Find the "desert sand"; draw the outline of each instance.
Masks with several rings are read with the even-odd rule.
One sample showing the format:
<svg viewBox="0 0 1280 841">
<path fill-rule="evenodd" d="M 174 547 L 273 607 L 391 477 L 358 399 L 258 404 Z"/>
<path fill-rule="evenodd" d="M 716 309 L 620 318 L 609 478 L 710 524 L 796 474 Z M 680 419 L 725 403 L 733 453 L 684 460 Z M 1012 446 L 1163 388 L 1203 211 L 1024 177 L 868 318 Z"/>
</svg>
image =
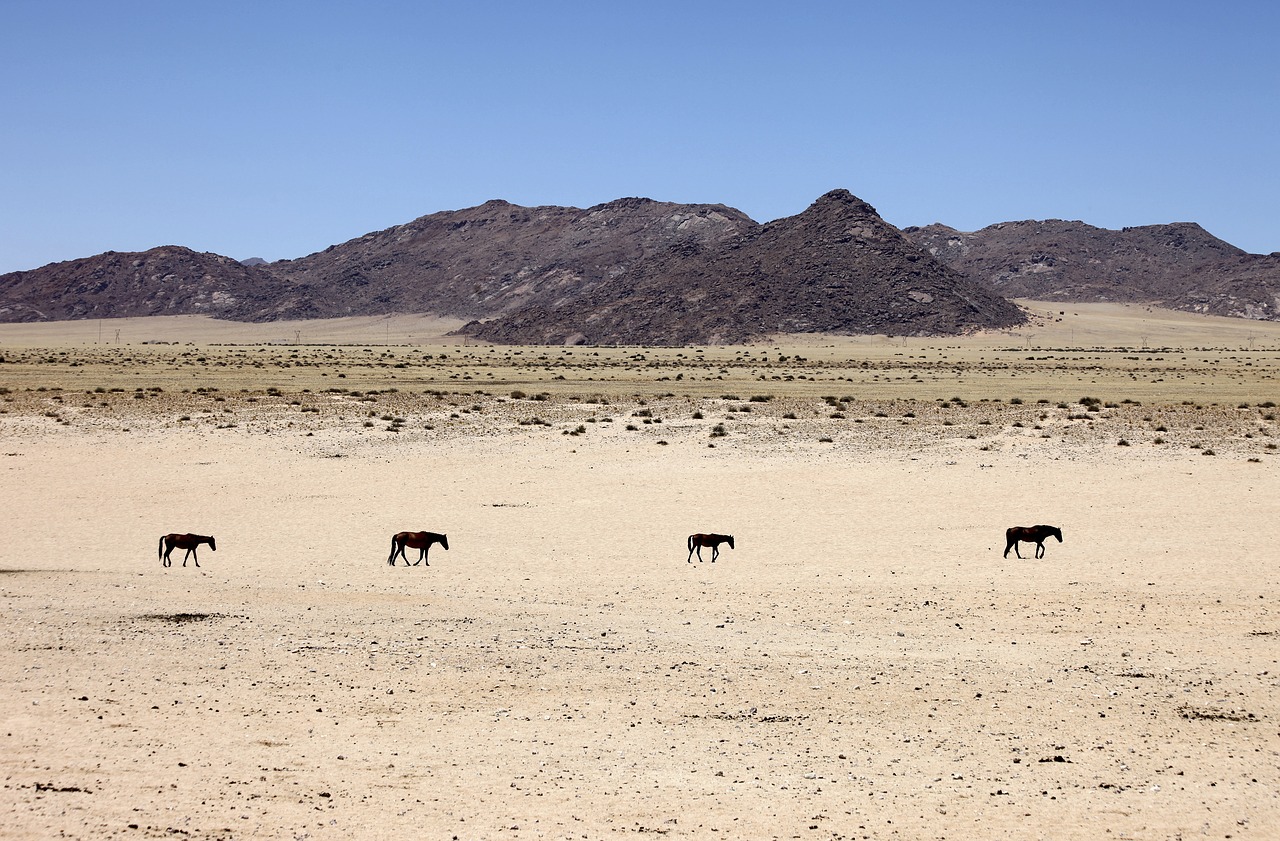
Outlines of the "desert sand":
<svg viewBox="0 0 1280 841">
<path fill-rule="evenodd" d="M 1131 308 L 1027 303 L 1041 316 L 1025 331 L 955 339 L 790 337 L 748 348 L 496 348 L 462 343 L 444 322 L 407 318 L 290 325 L 230 325 L 193 318 L 0 327 L 0 490 L 2 494 L 0 704 L 0 834 L 7 838 L 947 838 L 1280 838 L 1280 588 L 1277 466 L 1280 326 Z M 391 534 L 406 529 L 448 533 L 423 566 L 387 566 Z M 215 535 L 194 562 L 160 565 L 156 543 L 168 531 Z M 1061 525 L 1039 560 L 1030 544 L 1004 555 L 1007 525 Z M 716 563 L 685 560 L 690 532 L 734 534 Z"/>
</svg>

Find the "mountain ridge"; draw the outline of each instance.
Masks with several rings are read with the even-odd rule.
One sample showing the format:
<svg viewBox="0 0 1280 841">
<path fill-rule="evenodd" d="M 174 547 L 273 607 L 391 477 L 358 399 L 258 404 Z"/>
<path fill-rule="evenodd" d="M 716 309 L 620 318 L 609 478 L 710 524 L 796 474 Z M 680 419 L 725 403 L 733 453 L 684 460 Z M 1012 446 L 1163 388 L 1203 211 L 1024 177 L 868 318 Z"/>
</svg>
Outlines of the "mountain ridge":
<svg viewBox="0 0 1280 841">
<path fill-rule="evenodd" d="M 1170 309 L 1262 320 L 1280 320 L 1280 253 L 1253 255 L 1208 233 L 1197 223 L 1185 222 L 1127 227 L 1117 230 L 1099 228 L 1074 220 L 1029 221 L 997 223 L 974 232 L 962 232 L 941 224 L 903 228 L 904 235 L 953 268 L 987 284 L 1006 297 L 1058 301 L 1104 301 L 1157 303 Z"/>
<path fill-rule="evenodd" d="M 468 319 L 465 333 L 494 341 L 684 344 L 750 340 L 778 332 L 945 334 L 1015 326 L 1025 319 L 1006 299 L 1146 302 L 1194 312 L 1280 321 L 1280 254 L 1252 255 L 1187 222 L 1109 230 L 1067 220 L 1002 222 L 968 233 L 938 223 L 898 230 L 847 189 L 830 190 L 798 214 L 763 224 L 724 204 L 679 204 L 629 196 L 583 209 L 550 205 L 525 207 L 496 198 L 471 208 L 433 213 L 293 259 L 267 263 L 163 246 L 143 252 L 110 252 L 0 276 L 0 322 L 200 313 L 233 320 L 262 321 L 416 312 Z"/>
<path fill-rule="evenodd" d="M 801 214 L 753 226 L 736 237 L 716 243 L 669 251 L 582 297 L 555 308 L 531 308 L 463 328 L 470 335 L 505 343 L 561 343 L 678 345 L 696 343 L 737 343 L 785 332 L 948 334 L 1017 325 L 1026 318 L 1015 306 L 929 257 L 882 219 L 871 205 L 842 189 L 821 196 Z"/>
</svg>

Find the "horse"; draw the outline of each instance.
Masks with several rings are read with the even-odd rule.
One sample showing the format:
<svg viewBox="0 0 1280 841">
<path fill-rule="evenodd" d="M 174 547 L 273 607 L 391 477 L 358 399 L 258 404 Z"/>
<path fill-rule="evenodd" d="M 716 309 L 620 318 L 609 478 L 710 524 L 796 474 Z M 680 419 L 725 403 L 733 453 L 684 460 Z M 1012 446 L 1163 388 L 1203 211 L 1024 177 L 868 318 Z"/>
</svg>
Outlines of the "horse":
<svg viewBox="0 0 1280 841">
<path fill-rule="evenodd" d="M 1037 525 L 1032 527 L 1011 527 L 1006 530 L 1007 545 L 1003 556 L 1007 558 L 1008 551 L 1012 548 L 1017 556 L 1022 558 L 1016 544 L 1020 541 L 1037 543 L 1035 558 L 1040 559 L 1045 554 L 1044 540 L 1051 536 L 1057 539 L 1061 543 L 1063 539 L 1060 527 L 1045 525 Z"/>
<path fill-rule="evenodd" d="M 410 565 L 405 554 L 405 546 L 420 549 L 420 558 L 411 565 L 417 565 L 422 562 L 429 566 L 427 559 L 429 550 L 432 545 L 438 543 L 445 550 L 449 549 L 447 534 L 425 532 L 400 532 L 393 536 L 392 540 L 391 553 L 388 559 L 388 564 L 394 566 L 396 562 L 397 555 L 405 559 L 406 565 Z"/>
<path fill-rule="evenodd" d="M 733 535 L 709 534 L 694 534 L 689 536 L 687 544 L 690 553 L 686 563 L 690 562 L 696 550 L 700 562 L 702 562 L 700 551 L 703 546 L 712 548 L 711 562 L 714 563 L 719 553 L 719 546 L 723 543 L 727 543 L 730 549 L 734 548 L 734 539 Z"/>
<path fill-rule="evenodd" d="M 164 567 L 170 567 L 172 563 L 170 555 L 174 548 L 186 549 L 182 564 L 185 568 L 188 556 L 195 560 L 195 566 L 199 567 L 196 549 L 199 545 L 207 543 L 213 551 L 217 551 L 214 537 L 192 534 L 181 534 L 173 533 L 159 537 L 158 555 Z"/>
</svg>

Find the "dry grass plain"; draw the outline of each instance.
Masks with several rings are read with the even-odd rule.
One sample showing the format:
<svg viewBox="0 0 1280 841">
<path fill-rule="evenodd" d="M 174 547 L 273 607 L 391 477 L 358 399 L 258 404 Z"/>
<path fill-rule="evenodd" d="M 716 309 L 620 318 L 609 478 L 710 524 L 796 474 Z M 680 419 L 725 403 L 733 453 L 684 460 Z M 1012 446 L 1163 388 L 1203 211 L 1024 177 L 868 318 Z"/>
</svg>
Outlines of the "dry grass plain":
<svg viewBox="0 0 1280 841">
<path fill-rule="evenodd" d="M 1027 304 L 1037 323 L 1021 331 L 956 339 L 787 337 L 749 347 L 603 349 L 477 347 L 445 334 L 458 324 L 407 317 L 253 326 L 187 317 L 0 327 L 0 488 L 4 495 L 0 609 L 0 827 L 5 838 L 1076 838 L 1280 838 L 1280 571 L 1277 567 L 1280 325 L 1206 318 L 1136 307 Z M 451 550 L 432 549 L 430 567 L 387 566 L 391 533 L 412 528 L 448 532 Z M 1042 559 L 1002 557 L 1004 526 L 1042 522 L 1063 526 Z M 154 554 L 159 535 L 176 530 L 214 534 L 219 549 L 164 569 Z M 700 530 L 736 535 L 717 563 L 686 563 L 685 535 Z"/>
</svg>

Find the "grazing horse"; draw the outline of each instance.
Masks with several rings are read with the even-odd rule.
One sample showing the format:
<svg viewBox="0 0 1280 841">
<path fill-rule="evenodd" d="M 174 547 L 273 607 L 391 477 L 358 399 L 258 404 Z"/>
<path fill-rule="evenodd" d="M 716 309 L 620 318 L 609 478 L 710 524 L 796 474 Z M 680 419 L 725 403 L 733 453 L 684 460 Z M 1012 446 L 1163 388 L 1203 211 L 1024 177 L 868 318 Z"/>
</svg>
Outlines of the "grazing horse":
<svg viewBox="0 0 1280 841">
<path fill-rule="evenodd" d="M 405 559 L 406 565 L 410 565 L 405 554 L 405 546 L 420 549 L 420 558 L 411 565 L 416 565 L 420 562 L 425 562 L 429 567 L 428 555 L 429 549 L 432 545 L 437 543 L 447 550 L 449 549 L 447 535 L 430 532 L 400 532 L 393 536 L 392 541 L 391 553 L 388 559 L 388 564 L 394 566 L 396 562 L 397 555 Z"/>
<path fill-rule="evenodd" d="M 690 553 L 686 563 L 690 562 L 696 550 L 700 563 L 702 561 L 700 550 L 703 546 L 712 548 L 711 562 L 714 563 L 719 553 L 719 546 L 723 543 L 727 543 L 730 549 L 734 548 L 734 539 L 733 535 L 709 534 L 694 534 L 689 536 L 687 544 Z"/>
<path fill-rule="evenodd" d="M 1045 552 L 1044 540 L 1051 536 L 1057 539 L 1061 543 L 1063 539 L 1060 527 L 1045 525 L 1037 525 L 1032 527 L 1012 527 L 1006 530 L 1007 545 L 1003 556 L 1006 557 L 1011 547 L 1017 556 L 1021 558 L 1017 545 L 1019 541 L 1034 542 L 1037 546 L 1034 558 L 1042 558 Z"/>
<path fill-rule="evenodd" d="M 199 567 L 196 549 L 199 545 L 208 543 L 212 551 L 216 551 L 215 537 L 192 534 L 182 534 L 172 533 L 159 538 L 158 554 L 164 567 L 170 567 L 172 563 L 170 555 L 174 548 L 186 549 L 182 564 L 185 568 L 188 556 L 195 560 L 195 566 Z"/>
</svg>

